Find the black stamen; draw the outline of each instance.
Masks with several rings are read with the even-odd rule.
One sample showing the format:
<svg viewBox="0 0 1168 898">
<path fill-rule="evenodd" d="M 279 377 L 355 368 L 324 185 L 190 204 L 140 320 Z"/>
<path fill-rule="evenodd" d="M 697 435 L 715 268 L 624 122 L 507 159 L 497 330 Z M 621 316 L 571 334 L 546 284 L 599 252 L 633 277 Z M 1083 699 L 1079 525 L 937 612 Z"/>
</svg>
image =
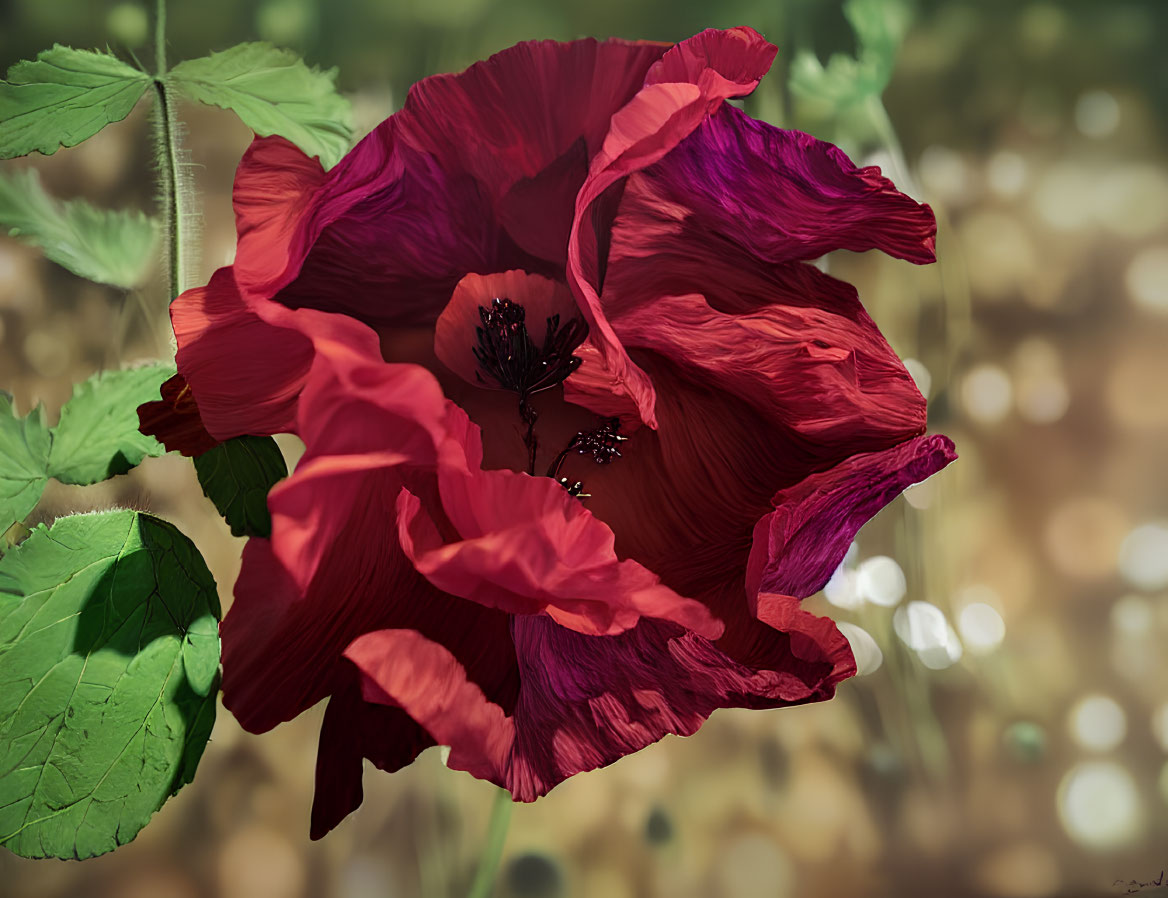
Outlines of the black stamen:
<svg viewBox="0 0 1168 898">
<path fill-rule="evenodd" d="M 537 347 L 527 331 L 524 307 L 505 298 L 495 298 L 490 307 L 479 307 L 479 313 L 482 325 L 476 328 L 477 344 L 473 351 L 483 373 L 495 381 L 499 387 L 519 394 L 522 399 L 563 382 L 581 363 L 581 359 L 571 354 L 587 336 L 588 327 L 582 319 L 574 318 L 561 328 L 559 314 L 546 318 L 546 331 L 542 347 Z"/>
<path fill-rule="evenodd" d="M 591 454 L 597 464 L 608 464 L 621 455 L 619 444 L 630 438 L 619 434 L 620 420 L 614 417 L 602 419 L 601 424 L 591 431 L 577 433 L 563 450 L 556 457 L 547 471 L 547 476 L 554 478 L 569 490 L 570 494 L 582 497 L 591 495 L 572 490 L 583 486 L 579 482 L 569 488 L 567 478 L 559 477 L 559 472 L 565 458 L 573 450 L 582 455 Z"/>
<path fill-rule="evenodd" d="M 482 373 L 475 371 L 478 382 L 485 383 L 483 373 L 492 379 L 500 388 L 519 394 L 519 415 L 527 427 L 523 442 L 528 450 L 528 473 L 534 475 L 538 443 L 534 430 L 538 414 L 528 402 L 529 396 L 560 384 L 581 364 L 581 359 L 571 354 L 584 340 L 589 329 L 581 318 L 574 318 L 561 329 L 559 313 L 546 318 L 546 331 L 542 347 L 536 347 L 526 327 L 524 306 L 496 296 L 489 307 L 479 306 L 481 326 L 476 327 L 477 343 L 473 351 Z"/>
</svg>

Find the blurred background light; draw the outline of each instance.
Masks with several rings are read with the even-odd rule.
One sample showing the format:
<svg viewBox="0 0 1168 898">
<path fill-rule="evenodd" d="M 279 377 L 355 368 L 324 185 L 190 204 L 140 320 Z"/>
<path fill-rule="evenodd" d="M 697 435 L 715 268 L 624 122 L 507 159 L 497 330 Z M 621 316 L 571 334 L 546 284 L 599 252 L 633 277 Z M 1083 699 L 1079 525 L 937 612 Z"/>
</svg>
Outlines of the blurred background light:
<svg viewBox="0 0 1168 898">
<path fill-rule="evenodd" d="M 1168 247 L 1157 245 L 1140 250 L 1132 259 L 1125 272 L 1125 283 L 1129 294 L 1138 307 L 1160 314 L 1168 314 Z"/>
<path fill-rule="evenodd" d="M 953 628 L 948 622 L 940 608 L 926 601 L 912 601 L 896 609 L 893 618 L 894 631 L 905 644 L 916 652 L 918 657 L 926 667 L 936 670 L 948 668 L 962 657 L 962 647 Z"/>
<path fill-rule="evenodd" d="M 887 556 L 875 556 L 862 561 L 856 569 L 856 590 L 862 598 L 874 604 L 889 607 L 896 605 L 906 593 L 906 580 L 900 565 L 893 559 Z"/>
<path fill-rule="evenodd" d="M 825 598 L 832 604 L 840 608 L 849 609 L 855 609 L 861 606 L 864 600 L 858 589 L 858 574 L 855 570 L 846 568 L 841 564 L 835 571 L 823 589 Z"/>
<path fill-rule="evenodd" d="M 1168 524 L 1156 522 L 1137 526 L 1124 539 L 1119 551 L 1119 568 L 1122 575 L 1132 586 L 1151 591 L 1168 587 Z"/>
<path fill-rule="evenodd" d="M 1122 742 L 1126 734 L 1126 716 L 1121 706 L 1111 697 L 1099 694 L 1093 694 L 1081 698 L 1072 708 L 1068 716 L 1068 724 L 1072 737 L 1079 746 L 1092 751 L 1103 752 L 1112 750 Z"/>
<path fill-rule="evenodd" d="M 963 607 L 958 616 L 958 629 L 965 646 L 974 654 L 988 654 L 998 647 L 1004 639 L 1006 630 L 1004 621 L 998 611 L 987 603 L 975 602 Z"/>
<path fill-rule="evenodd" d="M 1143 812 L 1138 792 L 1130 773 L 1117 763 L 1109 761 L 1089 761 L 1077 765 L 1068 771 L 1060 783 L 1057 801 L 1058 813 L 1066 831 L 1075 841 L 1088 848 L 1100 850 L 1113 850 L 1129 844 L 1139 837 L 1143 821 Z"/>
<path fill-rule="evenodd" d="M 1086 136 L 1094 138 L 1101 138 L 1109 136 L 1115 132 L 1120 122 L 1120 109 L 1119 104 L 1111 93 L 1103 90 L 1093 90 L 1082 94 L 1075 103 L 1074 120 L 1079 131 Z"/>
<path fill-rule="evenodd" d="M 874 639 L 866 630 L 859 626 L 842 620 L 837 625 L 840 631 L 848 641 L 856 661 L 858 676 L 865 676 L 873 673 L 880 668 L 883 662 L 883 653 Z"/>
<path fill-rule="evenodd" d="M 924 364 L 918 360 L 913 358 L 905 358 L 904 363 L 905 367 L 922 395 L 927 399 L 930 395 L 932 383 L 932 379 L 928 370 Z"/>
<path fill-rule="evenodd" d="M 990 364 L 982 364 L 969 371 L 962 380 L 961 389 L 961 399 L 966 412 L 975 421 L 982 424 L 995 424 L 1001 421 L 1009 414 L 1013 399 L 1013 389 L 1007 373 L 1000 367 Z"/>
<path fill-rule="evenodd" d="M 1009 199 L 1018 196 L 1027 184 L 1027 165 L 1023 156 L 1016 152 L 1007 150 L 999 150 L 990 156 L 986 166 L 986 176 L 990 189 L 1000 197 Z"/>
</svg>

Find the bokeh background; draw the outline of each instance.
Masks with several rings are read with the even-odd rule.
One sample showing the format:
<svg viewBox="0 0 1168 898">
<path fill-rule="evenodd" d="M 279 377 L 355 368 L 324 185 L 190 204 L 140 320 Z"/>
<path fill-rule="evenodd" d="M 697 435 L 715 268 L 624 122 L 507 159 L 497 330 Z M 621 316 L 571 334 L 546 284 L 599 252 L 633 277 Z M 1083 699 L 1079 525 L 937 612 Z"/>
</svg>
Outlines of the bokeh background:
<svg viewBox="0 0 1168 898">
<path fill-rule="evenodd" d="M 587 35 L 678 40 L 706 27 L 750 24 L 782 48 L 771 77 L 745 104 L 754 115 L 838 142 L 858 161 L 875 163 L 939 214 L 938 264 L 923 269 L 875 255 L 833 254 L 823 264 L 851 282 L 930 399 L 930 428 L 955 438 L 961 461 L 897 500 L 862 531 L 841 570 L 809 606 L 842 622 L 862 670 L 830 703 L 774 712 L 717 712 L 696 737 L 666 740 L 516 810 L 495 895 L 534 898 L 783 898 L 787 896 L 1000 896 L 1004 898 L 1122 894 L 1168 867 L 1168 374 L 1168 4 L 1160 2 L 1035 2 L 955 0 L 887 4 L 858 34 L 837 0 L 601 0 L 563 4 L 524 0 L 171 0 L 170 58 L 177 61 L 258 37 L 300 50 L 311 63 L 338 67 L 361 134 L 400 106 L 409 83 L 429 73 L 459 69 L 520 39 Z M 367 771 L 365 805 L 320 844 L 306 838 L 319 708 L 261 738 L 248 735 L 222 710 L 198 776 L 131 845 L 85 864 L 0 857 L 0 896 L 147 898 L 454 898 L 466 893 L 484 837 L 493 788 L 444 767 L 437 749 L 395 776 Z M 37 400 L 58 408 L 74 383 L 100 368 L 167 352 L 162 274 L 137 294 L 91 285 L 44 261 L 36 250 L 0 236 L 0 383 L 24 410 Z M 230 537 L 183 458 L 163 457 L 96 488 L 51 487 L 35 518 L 118 504 L 147 509 L 175 521 L 204 550 L 227 604 L 243 541 Z M 0 65 L 30 57 L 54 41 L 148 57 L 150 18 L 135 0 L 3 0 L 0 4 Z M 55 194 L 113 207 L 153 208 L 147 101 L 131 117 L 77 148 L 29 160 Z M 230 178 L 251 134 L 228 111 L 182 106 L 187 150 L 204 207 L 200 282 L 233 255 Z"/>
</svg>

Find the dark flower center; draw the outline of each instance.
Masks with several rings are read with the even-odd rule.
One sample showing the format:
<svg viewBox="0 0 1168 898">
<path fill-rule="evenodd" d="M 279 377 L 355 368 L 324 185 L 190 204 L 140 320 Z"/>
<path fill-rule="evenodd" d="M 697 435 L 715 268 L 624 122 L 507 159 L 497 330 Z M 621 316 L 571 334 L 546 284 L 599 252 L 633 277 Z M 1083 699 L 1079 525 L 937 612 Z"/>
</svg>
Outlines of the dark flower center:
<svg viewBox="0 0 1168 898">
<path fill-rule="evenodd" d="M 481 370 L 474 374 L 484 384 L 483 374 L 489 376 L 500 387 L 519 396 L 518 414 L 527 426 L 524 442 L 528 450 L 528 473 L 534 475 L 538 443 L 535 430 L 538 414 L 528 401 L 532 395 L 559 385 L 580 366 L 582 359 L 571 354 L 586 338 L 588 330 L 586 323 L 580 318 L 572 318 L 562 329 L 558 312 L 546 318 L 546 328 L 542 346 L 538 348 L 527 330 L 524 307 L 508 298 L 496 297 L 490 306 L 479 306 L 480 326 L 476 327 L 477 344 L 472 350 Z"/>
<path fill-rule="evenodd" d="M 588 327 L 581 318 L 573 318 L 561 329 L 559 313 L 546 318 L 546 330 L 542 347 L 537 347 L 527 330 L 524 307 L 506 298 L 496 297 L 490 307 L 479 306 L 479 314 L 482 324 L 476 328 L 477 344 L 473 351 L 481 370 L 502 388 L 516 393 L 523 399 L 562 383 L 581 363 L 581 359 L 571 354 L 587 337 Z M 476 376 L 483 382 L 482 374 L 476 372 Z"/>
</svg>

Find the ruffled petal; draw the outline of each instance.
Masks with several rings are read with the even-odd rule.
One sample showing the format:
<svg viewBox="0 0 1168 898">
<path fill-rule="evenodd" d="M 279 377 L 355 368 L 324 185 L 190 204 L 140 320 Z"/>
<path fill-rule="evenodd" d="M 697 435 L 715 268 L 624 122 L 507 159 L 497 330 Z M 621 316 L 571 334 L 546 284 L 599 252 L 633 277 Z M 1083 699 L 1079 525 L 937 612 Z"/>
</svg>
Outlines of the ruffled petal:
<svg viewBox="0 0 1168 898">
<path fill-rule="evenodd" d="M 523 267 L 524 258 L 501 234 L 487 199 L 476 182 L 466 175 L 444 171 L 433 158 L 402 144 L 390 119 L 349 154 L 350 164 L 326 184 L 317 205 L 337 216 L 320 227 L 290 282 L 274 295 L 276 301 L 291 308 L 309 307 L 347 314 L 372 325 L 432 324 L 459 280 L 468 272 Z M 369 148 L 367 142 L 384 140 L 389 145 Z M 306 236 L 322 221 L 310 221 Z M 358 168 L 362 162 L 375 169 Z"/>
<path fill-rule="evenodd" d="M 728 656 L 715 644 L 672 624 L 648 620 L 617 636 L 587 636 L 560 626 L 545 616 L 524 616 L 513 619 L 512 630 L 520 673 L 520 689 L 514 712 L 507 716 L 469 680 L 452 652 L 418 634 L 400 630 L 373 632 L 352 643 L 346 654 L 365 675 L 364 697 L 406 710 L 439 743 L 452 746 L 448 765 L 508 788 L 516 800 L 532 801 L 571 775 L 604 766 L 669 734 L 691 735 L 716 707 L 776 707 L 830 698 L 837 682 L 855 671 L 847 643 L 831 623 L 783 603 L 784 597 L 768 597 L 761 605 L 767 617 L 791 627 L 789 633 L 768 627 L 769 639 L 758 641 L 750 667 Z"/>
<path fill-rule="evenodd" d="M 806 596 L 822 588 L 842 559 L 854 535 L 867 520 L 910 485 L 926 479 L 956 458 L 953 443 L 946 436 L 923 436 L 884 451 L 857 455 L 778 492 L 773 499 L 774 510 L 756 524 L 746 577 L 747 597 L 754 597 L 760 590 Z"/>
<path fill-rule="evenodd" d="M 614 308 L 609 318 L 623 346 L 651 350 L 669 361 L 694 382 L 747 400 L 769 420 L 788 428 L 824 458 L 834 460 L 858 451 L 884 448 L 922 432 L 926 418 L 925 401 L 910 376 L 860 304 L 853 288 L 808 265 L 789 270 L 780 289 L 798 295 L 798 304 L 772 302 L 738 315 L 717 311 L 700 295 L 666 296 L 624 308 Z M 774 298 L 784 298 L 776 284 Z"/>
<path fill-rule="evenodd" d="M 468 771 L 478 777 L 497 781 L 498 772 L 504 768 L 513 736 L 515 723 L 500 706 L 490 701 L 479 686 L 471 681 L 456 655 L 443 645 L 413 630 L 389 629 L 369 633 L 354 641 L 344 653 L 363 672 L 363 695 L 366 701 L 400 707 L 424 728 L 438 744 L 451 746 L 447 766 Z"/>
<path fill-rule="evenodd" d="M 443 510 L 461 538 L 443 541 L 435 522 L 423 511 L 420 499 L 405 490 L 399 500 L 399 536 L 403 549 L 421 574 L 440 590 L 518 614 L 545 611 L 560 624 L 587 634 L 618 633 L 635 625 L 642 616 L 674 621 L 715 639 L 723 630 L 702 603 L 683 597 L 662 584 L 655 574 L 633 560 L 618 561 L 612 530 L 595 517 L 553 480 L 509 471 L 462 471 L 441 469 L 437 477 Z"/>
<path fill-rule="evenodd" d="M 612 235 L 605 292 L 620 285 L 622 265 L 668 269 L 670 259 L 718 260 L 731 244 L 761 262 L 777 263 L 813 259 L 833 250 L 865 251 L 873 248 L 919 264 L 933 262 L 936 225 L 931 209 L 902 194 L 876 167 L 856 168 L 839 148 L 800 132 L 781 129 L 754 119 L 732 106 L 723 106 L 658 162 L 634 174 L 626 185 Z"/>
<path fill-rule="evenodd" d="M 573 353 L 581 360 L 581 364 L 563 383 L 563 396 L 566 401 L 591 411 L 602 417 L 615 417 L 620 421 L 622 433 L 628 435 L 641 426 L 639 411 L 634 401 L 623 391 L 614 371 L 607 366 L 603 355 L 591 341 L 586 340 Z"/>
<path fill-rule="evenodd" d="M 193 395 L 181 374 L 176 374 L 163 383 L 160 388 L 161 400 L 144 403 L 138 407 L 138 412 L 141 432 L 153 436 L 170 451 L 177 451 L 186 456 L 197 456 L 217 446 L 219 442 L 206 431 Z"/>
<path fill-rule="evenodd" d="M 568 250 L 568 279 L 591 330 L 591 338 L 622 385 L 623 392 L 635 401 L 645 424 L 656 427 L 654 389 L 645 374 L 632 363 L 605 317 L 600 301 L 601 240 L 592 226 L 592 206 L 625 177 L 661 159 L 721 105 L 723 100 L 751 93 L 769 67 L 777 50 L 750 28 L 739 28 L 726 31 L 707 31 L 678 45 L 652 74 L 654 79 L 613 117 L 599 154 L 591 162 L 588 178 L 578 194 Z"/>
<path fill-rule="evenodd" d="M 231 266 L 217 270 L 206 286 L 186 291 L 171 304 L 170 313 L 178 346 L 176 363 L 196 402 L 204 428 L 214 439 L 223 440 L 244 434 L 264 435 L 295 431 L 296 402 L 313 360 L 312 342 L 300 331 L 266 322 L 241 295 L 236 286 Z"/>
<path fill-rule="evenodd" d="M 491 700 L 509 709 L 516 689 L 514 656 L 504 613 L 439 592 L 417 573 L 396 544 L 393 499 L 402 484 L 392 468 L 379 471 L 349 471 L 301 481 L 297 490 L 270 497 L 273 519 L 272 540 L 253 538 L 246 544 L 234 602 L 222 622 L 224 704 L 249 732 L 264 732 L 293 717 L 344 686 L 346 674 L 342 654 L 348 644 L 366 632 L 393 626 L 418 630 L 450 647 Z M 303 568 L 290 569 L 280 558 L 288 555 L 285 536 L 291 522 L 304 532 L 314 521 L 318 535 L 313 568 L 307 580 Z M 299 509 L 313 519 L 307 522 L 294 516 Z"/>
</svg>

